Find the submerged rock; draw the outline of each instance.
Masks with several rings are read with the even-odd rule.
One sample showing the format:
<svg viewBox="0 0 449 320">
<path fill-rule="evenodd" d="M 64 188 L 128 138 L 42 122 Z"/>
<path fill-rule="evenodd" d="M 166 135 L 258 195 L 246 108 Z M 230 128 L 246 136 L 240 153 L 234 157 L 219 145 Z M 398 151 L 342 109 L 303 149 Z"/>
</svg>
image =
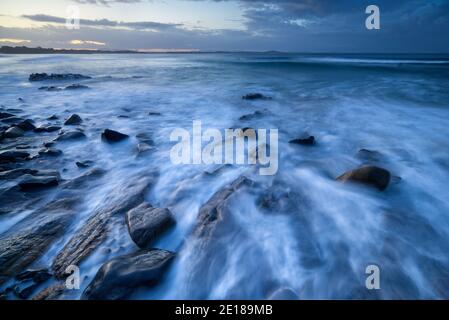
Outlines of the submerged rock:
<svg viewBox="0 0 449 320">
<path fill-rule="evenodd" d="M 361 149 L 357 152 L 356 157 L 362 160 L 369 161 L 374 161 L 372 162 L 380 161 L 383 157 L 381 153 L 377 151 L 365 149 Z"/>
<path fill-rule="evenodd" d="M 22 180 L 18 185 L 22 191 L 35 191 L 50 188 L 58 185 L 59 181 L 58 177 L 54 176 L 34 176 L 26 174 L 22 178 Z"/>
<path fill-rule="evenodd" d="M 38 73 L 34 73 L 29 76 L 29 81 L 32 82 L 38 81 L 53 80 L 73 80 L 90 79 L 91 77 L 79 74 L 70 74 L 72 73 L 64 74 L 56 74 Z"/>
<path fill-rule="evenodd" d="M 266 96 L 260 93 L 250 93 L 243 96 L 242 95 L 242 99 L 247 100 L 271 100 L 272 98 L 268 96 Z"/>
<path fill-rule="evenodd" d="M 160 112 L 150 111 L 148 113 L 149 116 L 161 116 L 162 114 Z"/>
<path fill-rule="evenodd" d="M 9 150 L 4 151 L 0 152 L 0 163 L 15 162 L 23 160 L 29 157 L 31 155 L 27 152 L 23 151 Z"/>
<path fill-rule="evenodd" d="M 55 300 L 59 299 L 66 289 L 67 289 L 65 283 L 56 283 L 56 284 L 44 289 L 38 293 L 33 297 L 32 296 L 32 300 Z"/>
<path fill-rule="evenodd" d="M 75 206 L 79 201 L 76 199 L 63 199 L 49 203 L 43 207 L 34 211 L 28 216 L 15 225 L 0 237 L 0 276 L 12 277 L 20 273 L 43 254 L 54 241 L 64 234 L 65 230 L 70 224 L 75 213 Z"/>
<path fill-rule="evenodd" d="M 93 161 L 87 160 L 85 161 L 78 161 L 75 163 L 78 168 L 86 168 L 92 165 L 93 163 Z"/>
<path fill-rule="evenodd" d="M 89 87 L 85 85 L 77 84 L 73 84 L 68 86 L 64 89 L 67 90 L 74 90 L 85 89 L 89 89 Z"/>
<path fill-rule="evenodd" d="M 147 248 L 160 236 L 174 225 L 175 221 L 172 214 L 168 209 L 162 208 L 154 208 L 148 203 L 142 203 L 142 204 L 126 213 L 126 223 L 131 237 L 138 246 L 142 248 Z"/>
<path fill-rule="evenodd" d="M 0 112 L 0 119 L 5 119 L 10 118 L 15 116 L 16 115 L 6 112 Z"/>
<path fill-rule="evenodd" d="M 36 283 L 41 283 L 46 281 L 52 277 L 53 276 L 49 273 L 48 269 L 43 268 L 41 269 L 29 269 L 24 271 L 20 273 L 15 276 L 15 279 L 20 281 L 27 280 L 32 280 Z"/>
<path fill-rule="evenodd" d="M 43 90 L 51 92 L 59 91 L 63 90 L 63 88 L 54 86 L 42 86 L 41 88 L 40 86 L 38 90 Z"/>
<path fill-rule="evenodd" d="M 72 114 L 64 123 L 64 125 L 78 125 L 82 123 L 82 120 L 80 116 L 76 114 Z"/>
<path fill-rule="evenodd" d="M 17 126 L 13 126 L 5 131 L 3 135 L 6 138 L 16 138 L 20 137 L 24 135 L 24 131 L 18 127 Z"/>
<path fill-rule="evenodd" d="M 310 146 L 315 145 L 316 141 L 314 136 L 310 136 L 306 138 L 300 138 L 289 141 L 289 143 L 293 144 L 297 144 L 301 145 Z"/>
<path fill-rule="evenodd" d="M 34 132 L 38 133 L 45 132 L 54 132 L 60 130 L 61 128 L 60 126 L 52 125 L 44 125 L 39 127 L 38 127 L 34 129 Z"/>
<path fill-rule="evenodd" d="M 129 136 L 125 134 L 113 130 L 107 129 L 105 129 L 101 135 L 103 141 L 105 141 L 111 143 L 118 142 L 123 140 L 129 138 Z"/>
<path fill-rule="evenodd" d="M 337 178 L 338 181 L 345 182 L 351 181 L 373 186 L 382 191 L 386 189 L 390 181 L 391 173 L 385 169 L 379 167 L 373 166 L 363 166 L 356 169 L 345 173 Z"/>
<path fill-rule="evenodd" d="M 241 116 L 239 119 L 239 120 L 244 121 L 253 119 L 258 118 L 259 118 L 264 115 L 263 114 L 261 111 L 255 111 L 254 113 Z"/>
<path fill-rule="evenodd" d="M 127 298 L 136 289 L 140 287 L 149 287 L 153 286 L 159 282 L 163 276 L 165 271 L 176 254 L 165 250 L 153 249 L 149 250 L 143 250 L 133 253 L 115 258 L 104 264 L 97 273 L 95 277 L 83 293 L 82 298 L 90 300 L 114 300 Z"/>
<path fill-rule="evenodd" d="M 56 141 L 66 141 L 82 139 L 86 138 L 86 136 L 83 132 L 79 131 L 68 131 L 70 132 L 65 132 L 58 136 L 55 140 Z"/>
<path fill-rule="evenodd" d="M 53 148 L 45 148 L 47 149 L 40 150 L 39 153 L 40 156 L 49 156 L 54 157 L 62 155 L 64 153 L 61 150 Z"/>
<path fill-rule="evenodd" d="M 77 265 L 93 252 L 107 237 L 111 226 L 118 219 L 122 220 L 125 213 L 143 202 L 146 193 L 156 178 L 155 172 L 146 173 L 144 178 L 130 179 L 129 182 L 116 189 L 114 193 L 107 195 L 103 202 L 104 206 L 100 208 L 89 218 L 81 229 L 77 231 L 64 247 L 57 255 L 52 265 L 56 278 L 65 278 L 65 269 L 72 264 Z"/>
</svg>

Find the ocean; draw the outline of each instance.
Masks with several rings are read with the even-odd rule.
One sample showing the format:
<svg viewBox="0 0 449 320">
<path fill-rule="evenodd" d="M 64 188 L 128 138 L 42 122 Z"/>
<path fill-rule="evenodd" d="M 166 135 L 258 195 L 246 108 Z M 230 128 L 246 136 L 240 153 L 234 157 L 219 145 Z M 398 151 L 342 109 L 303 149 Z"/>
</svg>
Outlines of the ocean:
<svg viewBox="0 0 449 320">
<path fill-rule="evenodd" d="M 38 212 L 43 217 L 48 214 L 43 205 L 68 195 L 77 199 L 76 214 L 61 234 L 47 245 L 27 264 L 27 268 L 52 268 L 55 258 L 95 213 L 127 196 L 129 183 L 156 174 L 143 199 L 155 207 L 169 208 L 177 224 L 157 239 L 151 247 L 175 252 L 176 256 L 158 283 L 148 287 L 143 283 L 133 288 L 126 297 L 132 299 L 266 299 L 280 297 L 306 299 L 449 299 L 449 63 L 449 55 L 385 55 L 289 54 L 266 53 L 119 54 L 61 55 L 0 55 L 0 111 L 9 112 L 22 119 L 32 119 L 36 126 L 51 124 L 68 131 L 62 120 L 75 113 L 83 119 L 77 128 L 85 134 L 85 139 L 58 142 L 53 146 L 63 152 L 57 157 L 37 156 L 43 144 L 58 136 L 58 132 L 27 133 L 21 138 L 0 140 L 0 150 L 28 150 L 32 159 L 21 164 L 20 168 L 58 171 L 61 181 L 69 182 L 96 167 L 104 173 L 69 192 L 62 184 L 37 193 L 32 200 L 18 198 L 11 205 L 0 204 L 0 245 L 12 235 L 41 221 L 29 218 Z M 255 165 L 173 164 L 170 160 L 170 133 L 177 128 L 191 130 L 195 120 L 201 121 L 203 128 L 278 129 L 278 170 L 274 176 L 261 176 Z M 102 238 L 84 258 L 75 260 L 81 274 L 80 289 L 65 291 L 60 299 L 79 299 L 105 261 L 139 250 L 129 235 L 123 212 L 104 221 Z M 213 233 L 203 238 L 196 231 L 200 209 L 220 190 L 243 175 L 252 182 L 233 193 L 219 209 L 219 219 Z M 383 192 L 361 184 L 346 184 L 336 180 L 341 174 L 367 164 L 378 166 L 391 172 L 390 184 Z M 29 74 L 42 73 L 75 73 L 92 77 L 84 80 L 29 82 Z M 102 142 L 101 131 L 108 128 L 130 135 L 128 140 L 114 144 Z M 366 289 L 367 267 L 374 265 L 380 269 L 380 289 Z M 8 179 L 1 177 L 0 197 L 7 197 L 10 189 L 17 185 L 20 177 Z M 74 83 L 89 86 L 84 90 L 38 90 L 43 86 L 66 86 Z M 0 292 L 16 284 L 18 280 L 0 271 Z M 290 140 L 314 135 L 316 142 L 313 146 L 291 144 Z M 272 99 L 245 100 L 241 97 L 250 93 L 260 93 Z M 52 278 L 33 288 L 33 294 L 59 281 Z M 6 265 L 10 256 L 0 254 L 0 261 Z M 80 168 L 75 162 L 89 163 L 89 168 Z M 2 167 L 4 172 L 18 167 Z M 2 120 L 0 128 L 9 125 Z M 58 119 L 48 120 L 54 114 Z"/>
</svg>

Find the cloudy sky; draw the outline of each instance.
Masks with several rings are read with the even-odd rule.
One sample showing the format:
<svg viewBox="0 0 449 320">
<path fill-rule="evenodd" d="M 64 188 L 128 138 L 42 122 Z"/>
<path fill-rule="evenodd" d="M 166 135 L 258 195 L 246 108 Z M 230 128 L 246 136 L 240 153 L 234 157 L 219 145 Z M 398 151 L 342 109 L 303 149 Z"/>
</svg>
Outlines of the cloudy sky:
<svg viewBox="0 0 449 320">
<path fill-rule="evenodd" d="M 243 50 L 260 51 L 271 50 L 309 52 L 449 52 L 449 0 L 235 0 L 0 0 L 0 45 L 19 45 L 64 48 L 162 50 Z M 369 30 L 365 29 L 366 7 L 371 4 L 378 5 L 381 13 L 381 30 Z M 67 10 L 75 5 L 80 14 L 80 29 L 70 29 L 66 27 Z"/>
</svg>

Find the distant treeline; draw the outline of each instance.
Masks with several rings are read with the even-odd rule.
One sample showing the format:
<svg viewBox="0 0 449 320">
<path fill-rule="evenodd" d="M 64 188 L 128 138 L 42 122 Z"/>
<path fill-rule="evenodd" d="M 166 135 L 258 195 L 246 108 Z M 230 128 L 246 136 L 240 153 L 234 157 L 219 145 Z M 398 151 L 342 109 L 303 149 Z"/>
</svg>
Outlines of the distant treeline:
<svg viewBox="0 0 449 320">
<path fill-rule="evenodd" d="M 0 53 L 7 54 L 82 54 L 115 53 L 141 53 L 137 51 L 127 50 L 123 50 L 113 51 L 101 50 L 65 49 L 42 48 L 40 47 L 35 48 L 31 48 L 24 46 L 18 46 L 14 47 L 8 46 L 2 46 L 0 49 Z"/>
</svg>

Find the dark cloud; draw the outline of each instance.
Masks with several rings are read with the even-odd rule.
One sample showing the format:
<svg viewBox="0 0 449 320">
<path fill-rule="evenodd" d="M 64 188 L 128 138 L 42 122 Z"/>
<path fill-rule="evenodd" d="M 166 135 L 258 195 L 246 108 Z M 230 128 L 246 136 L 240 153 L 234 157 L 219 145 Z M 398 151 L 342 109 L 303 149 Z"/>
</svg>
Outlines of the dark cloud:
<svg viewBox="0 0 449 320">
<path fill-rule="evenodd" d="M 105 19 L 94 20 L 84 19 L 80 19 L 80 25 L 83 26 L 108 27 L 124 27 L 134 29 L 142 29 L 163 30 L 180 27 L 182 26 L 182 24 L 168 23 L 162 23 L 149 21 L 133 22 L 124 22 L 116 21 Z M 21 17 L 28 19 L 39 22 L 45 22 L 52 23 L 65 24 L 66 20 L 65 18 L 42 14 L 37 14 L 35 15 L 24 15 Z"/>
</svg>

